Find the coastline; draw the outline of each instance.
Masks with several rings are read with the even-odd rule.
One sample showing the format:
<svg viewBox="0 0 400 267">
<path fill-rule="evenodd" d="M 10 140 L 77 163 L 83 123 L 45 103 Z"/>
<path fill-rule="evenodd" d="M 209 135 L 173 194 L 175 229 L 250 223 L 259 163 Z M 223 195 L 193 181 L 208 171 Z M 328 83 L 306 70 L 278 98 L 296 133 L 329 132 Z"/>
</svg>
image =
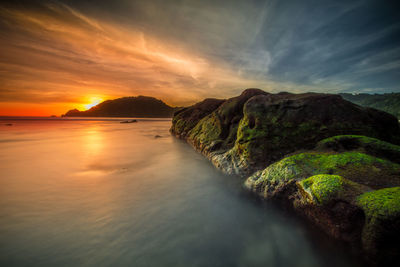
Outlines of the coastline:
<svg viewBox="0 0 400 267">
<path fill-rule="evenodd" d="M 400 213 L 400 167 L 399 163 L 400 147 L 375 138 L 385 139 L 396 143 L 399 130 L 398 120 L 393 116 L 377 110 L 360 107 L 333 95 L 303 95 L 284 94 L 272 95 L 256 89 L 247 89 L 240 96 L 226 100 L 206 100 L 174 114 L 170 131 L 176 137 L 184 140 L 211 161 L 216 168 L 227 174 L 237 174 L 245 178 L 244 187 L 258 198 L 267 201 L 277 200 L 303 217 L 333 238 L 345 242 L 355 249 L 360 250 L 371 264 L 388 264 L 399 257 L 397 249 L 398 234 L 395 230 Z M 313 120 L 323 115 L 326 127 L 317 122 L 318 127 L 307 126 L 308 135 L 313 136 L 312 143 L 304 134 L 299 134 L 297 138 L 307 140 L 302 144 L 289 143 L 289 147 L 283 144 L 284 152 L 270 149 L 277 143 L 265 146 L 265 142 L 274 138 L 283 138 L 284 143 L 287 139 L 285 129 L 275 130 L 289 125 L 292 118 Z M 281 112 L 279 124 L 268 124 L 267 120 L 274 117 L 277 111 Z M 344 119 L 342 124 L 329 124 L 330 120 L 335 122 L 337 117 Z M 276 132 L 275 137 L 266 140 L 267 132 Z M 391 196 L 387 201 L 381 198 L 386 195 Z M 228 140 L 233 136 L 234 142 Z M 294 131 L 300 126 L 294 126 Z"/>
</svg>

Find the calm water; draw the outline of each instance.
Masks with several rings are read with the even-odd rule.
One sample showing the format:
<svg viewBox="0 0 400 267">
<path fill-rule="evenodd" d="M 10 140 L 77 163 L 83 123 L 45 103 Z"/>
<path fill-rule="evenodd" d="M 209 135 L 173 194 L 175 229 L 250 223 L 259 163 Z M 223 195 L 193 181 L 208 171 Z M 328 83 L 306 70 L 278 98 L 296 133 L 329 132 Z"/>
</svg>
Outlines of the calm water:
<svg viewBox="0 0 400 267">
<path fill-rule="evenodd" d="M 355 265 L 332 242 L 322 242 L 310 237 L 307 230 L 293 217 L 273 207 L 265 207 L 254 201 L 244 193 L 237 178 L 223 175 L 188 145 L 169 135 L 170 120 L 142 120 L 134 124 L 121 124 L 117 121 L 37 121 L 0 121 L 0 266 L 174 266 L 307 266 L 348 266 Z"/>
</svg>

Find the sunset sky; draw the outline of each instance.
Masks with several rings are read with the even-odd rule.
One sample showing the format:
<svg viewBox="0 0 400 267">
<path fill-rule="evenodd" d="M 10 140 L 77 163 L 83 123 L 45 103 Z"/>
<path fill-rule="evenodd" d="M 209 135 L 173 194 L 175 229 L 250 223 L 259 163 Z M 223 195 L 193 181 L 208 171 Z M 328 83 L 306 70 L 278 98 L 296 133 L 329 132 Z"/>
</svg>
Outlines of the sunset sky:
<svg viewBox="0 0 400 267">
<path fill-rule="evenodd" d="M 156 97 L 173 106 L 189 105 L 206 97 L 226 98 L 239 94 L 244 88 L 255 87 L 272 92 L 286 91 L 297 92 L 310 91 L 336 93 L 340 92 L 371 93 L 400 92 L 400 32 L 399 1 L 367 0 L 360 1 L 342 0 L 268 0 L 264 1 L 248 0 L 229 1 L 203 0 L 115 0 L 111 1 L 87 0 L 31 1 L 3 1 L 0 5 L 0 115 L 60 115 L 73 108 L 84 110 L 103 100 L 126 96 L 146 95 Z"/>
</svg>

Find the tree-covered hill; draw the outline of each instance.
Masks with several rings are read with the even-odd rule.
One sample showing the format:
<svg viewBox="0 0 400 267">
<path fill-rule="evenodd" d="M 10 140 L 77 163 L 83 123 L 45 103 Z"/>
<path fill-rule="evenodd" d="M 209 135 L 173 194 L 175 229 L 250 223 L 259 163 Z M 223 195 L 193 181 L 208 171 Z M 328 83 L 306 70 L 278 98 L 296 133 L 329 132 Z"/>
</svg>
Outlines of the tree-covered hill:
<svg viewBox="0 0 400 267">
<path fill-rule="evenodd" d="M 93 107 L 86 111 L 80 111 L 76 109 L 71 110 L 62 116 L 71 117 L 171 117 L 176 109 L 166 104 L 162 101 L 158 99 L 152 97 L 144 96 L 138 96 L 136 97 L 125 97 L 112 100 L 107 100 Z"/>
<path fill-rule="evenodd" d="M 385 111 L 395 116 L 400 120 L 400 93 L 375 94 L 356 94 L 342 93 L 341 96 L 345 99 L 352 102 L 362 106 L 366 106 Z"/>
</svg>

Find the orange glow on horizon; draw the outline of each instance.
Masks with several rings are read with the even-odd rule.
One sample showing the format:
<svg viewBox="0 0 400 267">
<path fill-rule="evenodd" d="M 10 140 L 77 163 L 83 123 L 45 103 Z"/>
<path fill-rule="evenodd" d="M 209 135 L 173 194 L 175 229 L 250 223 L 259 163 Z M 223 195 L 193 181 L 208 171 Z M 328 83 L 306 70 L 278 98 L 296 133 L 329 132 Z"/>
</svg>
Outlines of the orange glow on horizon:
<svg viewBox="0 0 400 267">
<path fill-rule="evenodd" d="M 0 103 L 0 116 L 50 116 L 54 115 L 59 116 L 65 113 L 70 109 L 77 107 L 75 103 L 50 104 L 44 105 L 28 103 Z"/>
<path fill-rule="evenodd" d="M 131 25 L 122 25 L 85 15 L 63 4 L 51 4 L 46 7 L 46 11 L 8 8 L 0 8 L 0 18 L 13 26 L 3 33 L 7 38 L 0 39 L 0 70 L 3 74 L 0 81 L 0 115 L 15 115 L 41 116 L 60 115 L 72 109 L 86 110 L 106 99 L 113 99 L 118 97 L 143 95 L 158 98 L 172 106 L 190 105 L 206 97 L 226 97 L 226 93 L 213 88 L 236 89 L 230 95 L 235 95 L 245 88 L 264 85 L 259 82 L 243 78 L 225 64 L 217 62 L 180 45 L 166 37 L 160 38 Z M 98 99 L 81 100 L 84 95 L 101 95 Z"/>
<path fill-rule="evenodd" d="M 189 55 L 164 40 L 159 40 L 136 29 L 90 18 L 65 5 L 49 5 L 49 12 L 0 8 L 0 17 L 15 25 L 17 30 L 10 32 L 6 42 L 0 40 L 1 52 L 0 70 L 8 74 L 6 80 L 0 84 L 0 98 L 8 99 L 8 110 L 3 106 L 0 115 L 13 115 L 46 116 L 53 114 L 63 114 L 70 109 L 87 110 L 104 100 L 125 96 L 148 95 L 164 100 L 187 99 L 191 102 L 199 100 L 186 87 L 182 87 L 177 80 L 182 78 L 196 80 L 207 64 L 203 59 Z M 82 101 L 81 95 L 110 95 L 111 97 L 95 97 Z M 33 36 L 37 41 L 24 41 L 20 35 Z M 25 104 L 37 104 L 43 108 L 27 109 Z M 65 104 L 63 110 L 59 112 L 61 104 Z M 3 62 L 13 62 L 8 64 Z"/>
</svg>

